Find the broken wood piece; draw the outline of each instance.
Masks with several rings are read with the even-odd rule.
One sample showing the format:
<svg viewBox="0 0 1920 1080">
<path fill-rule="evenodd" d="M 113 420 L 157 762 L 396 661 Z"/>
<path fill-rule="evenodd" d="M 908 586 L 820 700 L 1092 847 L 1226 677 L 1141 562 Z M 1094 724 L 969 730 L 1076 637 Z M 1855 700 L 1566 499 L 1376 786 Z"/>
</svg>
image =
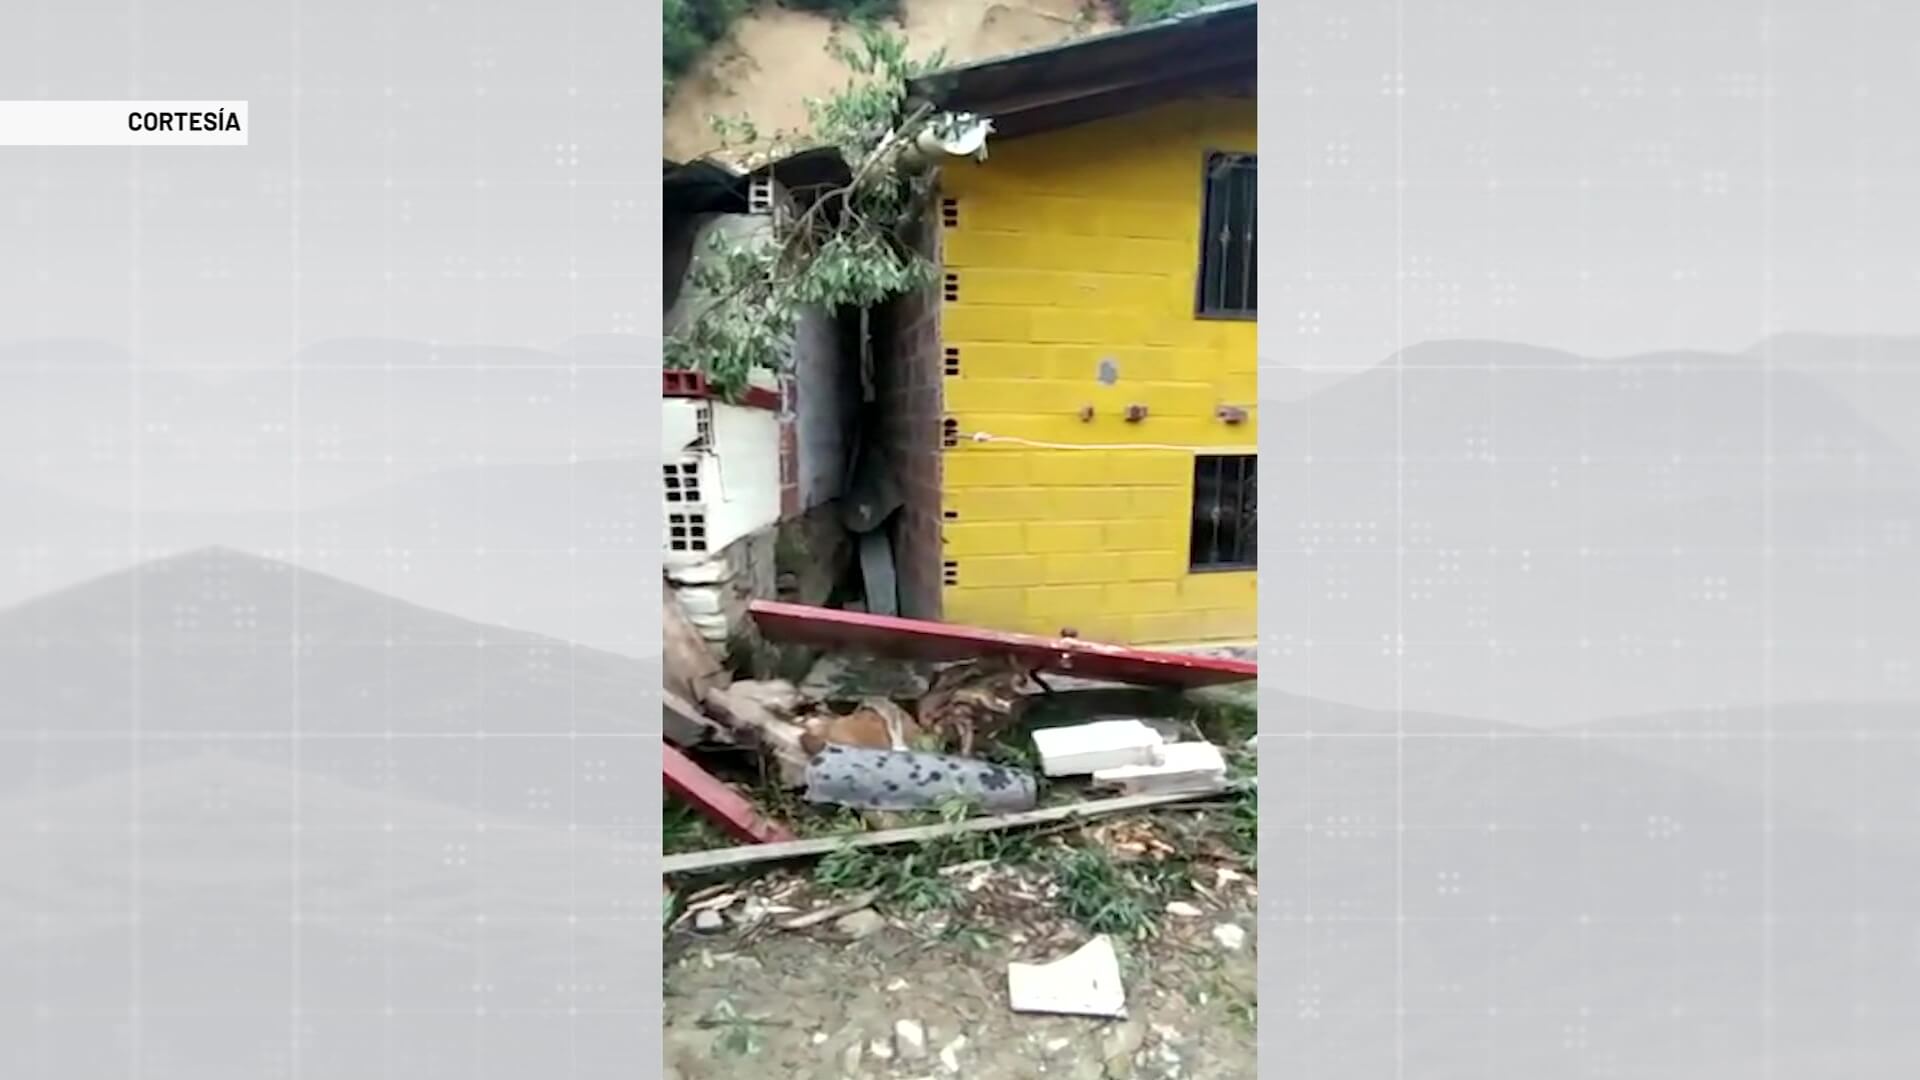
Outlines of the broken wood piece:
<svg viewBox="0 0 1920 1080">
<path fill-rule="evenodd" d="M 822 856 L 844 848 L 864 849 L 930 840 L 971 833 L 996 831 L 1038 825 L 1070 826 L 1084 820 L 1108 815 L 1190 802 L 1201 798 L 1203 793 L 1171 793 L 1119 797 L 1038 809 L 1014 814 L 987 816 L 953 822 L 730 848 L 721 848 L 666 856 L 662 861 L 663 875 L 693 873 L 760 863 Z"/>
<path fill-rule="evenodd" d="M 1038 729 L 1032 732 L 1032 739 L 1041 758 L 1043 772 L 1049 777 L 1091 774 L 1100 770 L 1133 765 L 1149 765 L 1155 762 L 1155 752 L 1164 744 L 1163 736 L 1140 720 L 1108 720 L 1069 726 Z"/>
<path fill-rule="evenodd" d="M 868 889 L 853 895 L 842 901 L 795 917 L 778 924 L 781 929 L 790 930 L 805 929 L 852 913 L 869 907 L 878 900 L 880 893 L 879 889 Z"/>
<path fill-rule="evenodd" d="M 1217 746 L 1206 742 L 1179 742 L 1156 747 L 1154 763 L 1122 766 L 1094 771 L 1093 780 L 1098 785 L 1115 787 L 1129 794 L 1185 792 L 1208 793 L 1217 792 L 1227 787 L 1226 763 Z"/>
<path fill-rule="evenodd" d="M 1027 772 L 996 764 L 950 755 L 828 745 L 807 764 L 807 800 L 870 810 L 916 810 L 937 808 L 959 799 L 990 812 L 1015 812 L 1032 808 L 1037 800 L 1037 779 Z"/>
<path fill-rule="evenodd" d="M 780 718 L 752 698 L 716 688 L 708 691 L 702 703 L 710 714 L 733 730 L 736 735 L 752 739 L 775 766 L 780 782 L 788 788 L 805 785 L 808 756 L 801 745 L 803 729 L 798 725 Z"/>
<path fill-rule="evenodd" d="M 1048 963 L 1033 964 L 1016 962 L 1008 964 L 1008 985 L 1010 1005 L 1015 1012 L 1122 1018 L 1126 1016 L 1125 992 L 1117 956 L 1110 938 L 1103 933 L 1069 955 Z"/>
<path fill-rule="evenodd" d="M 673 744 L 683 747 L 691 747 L 712 741 L 731 742 L 724 728 L 714 722 L 692 704 L 671 690 L 663 690 L 663 737 Z"/>
<path fill-rule="evenodd" d="M 803 696 L 793 684 L 785 680 L 742 680 L 733 682 L 726 689 L 730 694 L 751 700 L 781 719 L 793 719 L 804 705 Z"/>
<path fill-rule="evenodd" d="M 843 716 L 827 713 L 807 718 L 801 746 L 810 755 L 816 755 L 829 744 L 884 750 L 903 750 L 917 747 L 924 740 L 921 728 L 905 709 L 885 698 L 868 698 L 853 712 Z"/>
</svg>

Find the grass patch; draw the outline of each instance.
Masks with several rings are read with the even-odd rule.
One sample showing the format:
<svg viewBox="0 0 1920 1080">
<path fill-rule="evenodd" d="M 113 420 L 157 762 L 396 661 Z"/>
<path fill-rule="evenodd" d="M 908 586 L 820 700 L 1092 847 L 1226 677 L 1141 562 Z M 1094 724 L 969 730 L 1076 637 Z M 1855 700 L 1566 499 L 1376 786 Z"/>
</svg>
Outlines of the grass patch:
<svg viewBox="0 0 1920 1080">
<path fill-rule="evenodd" d="M 1159 898 L 1157 889 L 1135 873 L 1115 862 L 1106 851 L 1094 848 L 1076 848 L 1068 851 L 1055 865 L 1055 878 L 1065 912 L 1089 931 L 1136 938 L 1150 936 L 1156 928 Z"/>
<path fill-rule="evenodd" d="M 1030 863 L 1038 856 L 1034 837 L 1020 832 L 975 832 L 939 837 L 886 850 L 842 847 L 822 857 L 814 866 L 813 879 L 818 886 L 834 892 L 853 892 L 868 889 L 880 889 L 880 902 L 913 913 L 957 907 L 961 892 L 941 871 L 947 866 L 985 860 L 1003 864 Z M 914 824 L 956 823 L 969 817 L 973 809 L 964 802 L 953 802 L 937 810 L 914 815 Z"/>
<path fill-rule="evenodd" d="M 662 826 L 662 841 L 664 853 L 673 854 L 731 846 L 731 841 L 694 808 L 672 797 L 663 799 Z"/>
<path fill-rule="evenodd" d="M 758 1053 L 763 1045 L 763 1038 L 755 1021 L 741 1014 L 729 999 L 720 1000 L 702 1021 L 703 1025 L 717 1028 L 719 1032 L 715 1039 L 715 1048 L 722 1053 L 737 1056 L 750 1056 Z"/>
<path fill-rule="evenodd" d="M 1249 870 L 1257 873 L 1258 841 L 1258 789 L 1254 782 L 1257 778 L 1257 755 L 1248 750 L 1229 755 L 1229 777 L 1239 784 L 1232 795 L 1226 830 L 1226 841 L 1235 852 L 1246 860 Z"/>
</svg>

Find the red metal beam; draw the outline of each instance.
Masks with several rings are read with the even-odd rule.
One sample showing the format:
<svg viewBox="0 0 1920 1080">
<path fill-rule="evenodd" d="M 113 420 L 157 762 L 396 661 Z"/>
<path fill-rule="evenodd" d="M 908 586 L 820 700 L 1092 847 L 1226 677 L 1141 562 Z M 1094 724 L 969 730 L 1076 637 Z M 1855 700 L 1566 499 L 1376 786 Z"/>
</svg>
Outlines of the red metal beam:
<svg viewBox="0 0 1920 1080">
<path fill-rule="evenodd" d="M 789 830 L 762 817 L 751 802 L 703 769 L 675 747 L 663 743 L 664 784 L 668 792 L 687 801 L 735 839 L 751 843 L 781 842 L 796 838 Z"/>
<path fill-rule="evenodd" d="M 1246 681 L 1257 678 L 1256 662 L 1132 648 L 1071 638 L 1039 636 L 772 601 L 753 601 L 748 608 L 761 632 L 770 638 L 832 649 L 854 649 L 904 659 L 947 661 L 997 655 L 1022 658 L 1044 672 L 1057 672 L 1091 679 L 1186 688 Z"/>
</svg>

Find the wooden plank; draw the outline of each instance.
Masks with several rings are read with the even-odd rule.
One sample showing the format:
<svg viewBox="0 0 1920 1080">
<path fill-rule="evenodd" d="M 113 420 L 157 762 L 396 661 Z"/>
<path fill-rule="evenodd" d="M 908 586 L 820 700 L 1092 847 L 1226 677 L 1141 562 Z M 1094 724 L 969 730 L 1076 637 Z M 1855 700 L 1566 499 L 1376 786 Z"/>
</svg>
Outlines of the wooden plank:
<svg viewBox="0 0 1920 1080">
<path fill-rule="evenodd" d="M 1235 659 L 1146 650 L 1063 637 L 1048 637 L 758 599 L 748 609 L 762 633 L 770 639 L 794 642 L 827 649 L 854 649 L 904 659 L 947 661 L 998 655 L 1017 657 L 1044 671 L 1090 679 L 1186 688 L 1256 680 L 1257 663 Z"/>
<path fill-rule="evenodd" d="M 969 833 L 986 832 L 1053 823 L 1063 823 L 1218 796 L 1218 791 L 1125 796 L 956 822 L 719 849 L 671 855 L 662 860 L 666 876 L 826 855 L 843 847 L 863 848 L 882 847 Z"/>
</svg>

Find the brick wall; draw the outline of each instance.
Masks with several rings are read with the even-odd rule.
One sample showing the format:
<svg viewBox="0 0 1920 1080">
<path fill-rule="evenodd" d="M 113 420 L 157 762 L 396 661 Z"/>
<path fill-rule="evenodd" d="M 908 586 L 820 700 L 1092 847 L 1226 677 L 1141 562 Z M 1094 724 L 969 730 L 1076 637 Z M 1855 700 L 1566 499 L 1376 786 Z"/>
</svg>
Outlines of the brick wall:
<svg viewBox="0 0 1920 1080">
<path fill-rule="evenodd" d="M 942 616 L 941 453 L 942 392 L 939 288 L 935 287 L 895 300 L 888 308 L 875 353 L 874 376 L 879 438 L 899 477 L 904 503 L 896 518 L 894 541 L 902 615 L 936 620 Z M 927 221 L 920 235 L 921 252 L 938 263 L 940 235 L 936 223 Z"/>
</svg>

